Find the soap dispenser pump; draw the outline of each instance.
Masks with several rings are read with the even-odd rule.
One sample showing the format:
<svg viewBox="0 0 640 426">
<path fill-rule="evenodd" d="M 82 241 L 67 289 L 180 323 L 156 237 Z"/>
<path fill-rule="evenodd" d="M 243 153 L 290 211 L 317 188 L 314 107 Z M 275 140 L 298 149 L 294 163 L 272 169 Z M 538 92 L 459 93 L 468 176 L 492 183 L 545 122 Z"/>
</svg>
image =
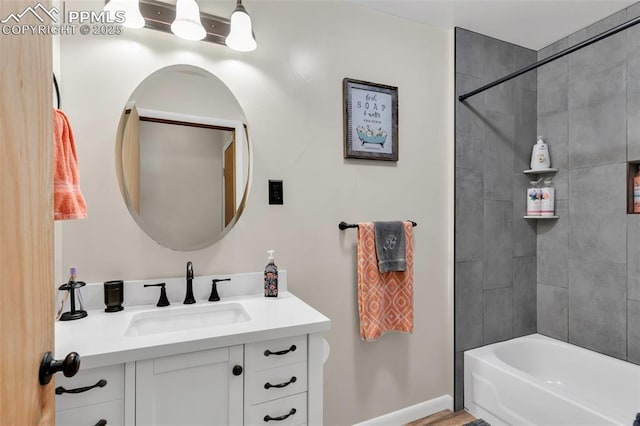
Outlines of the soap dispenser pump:
<svg viewBox="0 0 640 426">
<path fill-rule="evenodd" d="M 274 250 L 268 250 L 269 255 L 268 259 L 268 263 L 265 268 L 264 275 L 264 297 L 278 297 L 278 271 L 277 267 L 274 262 Z"/>
<path fill-rule="evenodd" d="M 536 170 L 547 169 L 551 167 L 551 165 L 548 147 L 542 138 L 542 136 L 538 136 L 537 142 L 533 147 L 530 164 L 531 170 Z"/>
</svg>

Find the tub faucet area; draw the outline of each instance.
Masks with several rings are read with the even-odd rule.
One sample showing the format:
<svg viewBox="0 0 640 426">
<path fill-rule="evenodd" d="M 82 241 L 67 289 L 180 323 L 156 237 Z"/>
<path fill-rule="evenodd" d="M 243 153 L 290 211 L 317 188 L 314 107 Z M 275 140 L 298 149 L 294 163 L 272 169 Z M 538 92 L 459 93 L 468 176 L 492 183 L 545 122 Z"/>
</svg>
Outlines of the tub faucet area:
<svg viewBox="0 0 640 426">
<path fill-rule="evenodd" d="M 193 293 L 193 266 L 191 261 L 188 261 L 186 267 L 186 294 L 185 299 L 183 303 L 186 304 L 193 304 L 196 302 Z"/>
</svg>

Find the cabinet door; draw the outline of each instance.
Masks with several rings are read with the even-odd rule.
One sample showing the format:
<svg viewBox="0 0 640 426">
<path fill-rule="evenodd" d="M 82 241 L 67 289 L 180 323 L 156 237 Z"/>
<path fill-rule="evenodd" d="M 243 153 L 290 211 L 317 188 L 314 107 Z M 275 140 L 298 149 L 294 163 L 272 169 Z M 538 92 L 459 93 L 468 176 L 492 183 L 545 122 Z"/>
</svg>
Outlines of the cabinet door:
<svg viewBox="0 0 640 426">
<path fill-rule="evenodd" d="M 136 426 L 152 425 L 158 426 L 191 425 L 241 425 L 243 421 L 243 374 L 236 376 L 232 372 L 234 365 L 243 366 L 243 346 L 235 346 L 140 361 L 136 363 Z"/>
</svg>

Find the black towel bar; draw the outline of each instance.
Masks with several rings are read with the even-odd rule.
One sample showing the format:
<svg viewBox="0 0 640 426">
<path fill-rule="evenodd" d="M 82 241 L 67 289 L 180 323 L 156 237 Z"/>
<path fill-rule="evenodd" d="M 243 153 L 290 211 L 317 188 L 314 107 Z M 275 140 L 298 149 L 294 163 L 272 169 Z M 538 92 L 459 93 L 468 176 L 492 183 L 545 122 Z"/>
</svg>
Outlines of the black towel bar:
<svg viewBox="0 0 640 426">
<path fill-rule="evenodd" d="M 341 222 L 340 222 L 338 226 L 340 230 L 344 230 L 350 228 L 358 228 L 358 224 L 349 224 L 343 221 Z M 408 221 L 411 222 L 412 226 L 415 227 L 417 226 L 417 223 L 413 221 Z"/>
</svg>

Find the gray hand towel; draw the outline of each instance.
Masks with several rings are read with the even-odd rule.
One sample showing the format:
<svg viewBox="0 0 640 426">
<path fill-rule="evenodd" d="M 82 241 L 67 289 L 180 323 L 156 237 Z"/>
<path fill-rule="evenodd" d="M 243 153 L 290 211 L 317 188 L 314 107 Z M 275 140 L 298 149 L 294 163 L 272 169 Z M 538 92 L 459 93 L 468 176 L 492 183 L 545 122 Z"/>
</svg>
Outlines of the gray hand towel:
<svg viewBox="0 0 640 426">
<path fill-rule="evenodd" d="M 375 235 L 376 251 L 378 259 L 378 268 L 381 273 L 392 271 L 406 271 L 406 258 L 405 231 L 403 222 L 399 221 L 392 222 L 374 222 L 374 231 Z"/>
</svg>

